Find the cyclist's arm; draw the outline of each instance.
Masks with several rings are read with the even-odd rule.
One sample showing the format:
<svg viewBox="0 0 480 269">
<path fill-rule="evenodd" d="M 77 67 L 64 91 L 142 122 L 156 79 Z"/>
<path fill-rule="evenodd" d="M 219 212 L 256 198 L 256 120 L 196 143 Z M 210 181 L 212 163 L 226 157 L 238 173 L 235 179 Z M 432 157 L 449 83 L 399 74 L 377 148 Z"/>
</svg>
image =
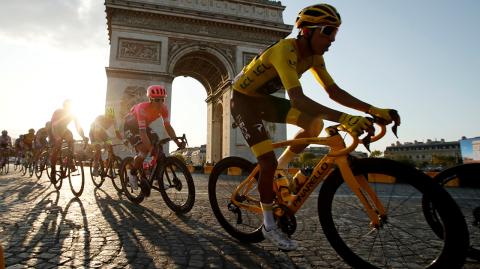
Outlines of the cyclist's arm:
<svg viewBox="0 0 480 269">
<path fill-rule="evenodd" d="M 79 135 L 84 139 L 85 139 L 85 135 L 82 127 L 81 127 L 79 122 L 77 118 L 75 117 L 73 118 L 75 125 L 76 129 Z"/>
<path fill-rule="evenodd" d="M 161 115 L 163 119 L 165 129 L 170 138 L 174 138 L 177 137 L 177 136 L 173 128 L 170 123 L 169 114 L 168 108 L 165 105 L 162 109 Z M 180 148 L 184 148 L 185 144 L 184 146 L 182 143 L 183 142 L 178 139 L 174 139 L 174 141 L 177 145 Z"/>
<path fill-rule="evenodd" d="M 166 131 L 170 138 L 173 138 L 177 137 L 175 132 L 173 128 L 170 123 L 165 123 L 164 126 Z"/>
<path fill-rule="evenodd" d="M 331 99 L 342 105 L 364 112 L 367 112 L 371 106 L 371 105 L 360 100 L 356 98 L 344 90 L 340 88 L 337 84 L 334 83 L 326 88 L 326 91 Z"/>
<path fill-rule="evenodd" d="M 324 60 L 322 56 L 315 55 L 314 58 L 314 66 L 310 69 L 314 76 L 317 81 L 326 91 L 330 98 L 340 104 L 350 108 L 365 112 L 367 112 L 370 107 L 370 105 L 354 97 L 347 92 L 340 88 L 334 81 L 328 72 L 326 68 Z"/>
</svg>

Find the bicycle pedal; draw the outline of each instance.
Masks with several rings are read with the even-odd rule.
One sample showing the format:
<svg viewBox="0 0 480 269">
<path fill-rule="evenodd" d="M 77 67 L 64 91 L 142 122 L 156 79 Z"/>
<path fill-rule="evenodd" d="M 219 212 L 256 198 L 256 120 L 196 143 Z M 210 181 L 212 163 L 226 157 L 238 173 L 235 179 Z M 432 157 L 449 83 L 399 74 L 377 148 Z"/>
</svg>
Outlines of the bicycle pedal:
<svg viewBox="0 0 480 269">
<path fill-rule="evenodd" d="M 151 193 L 151 188 L 147 182 L 144 181 L 146 180 L 141 180 L 140 183 L 140 187 L 142 194 L 143 192 L 146 197 L 149 197 Z"/>
</svg>

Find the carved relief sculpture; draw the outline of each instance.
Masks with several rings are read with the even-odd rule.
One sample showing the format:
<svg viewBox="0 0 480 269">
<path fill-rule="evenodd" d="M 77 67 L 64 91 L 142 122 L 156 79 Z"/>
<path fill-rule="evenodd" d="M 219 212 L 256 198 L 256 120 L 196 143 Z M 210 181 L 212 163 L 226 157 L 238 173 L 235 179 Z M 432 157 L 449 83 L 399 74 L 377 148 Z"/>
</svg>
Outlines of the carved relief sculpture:
<svg viewBox="0 0 480 269">
<path fill-rule="evenodd" d="M 118 60 L 134 61 L 149 62 L 160 64 L 160 60 L 161 42 L 157 42 L 137 40 L 120 38 L 119 40 L 118 53 Z"/>
<path fill-rule="evenodd" d="M 146 90 L 144 87 L 134 86 L 128 86 L 124 91 L 121 99 L 120 116 L 123 117 L 128 113 L 132 106 L 138 103 L 146 101 Z"/>
</svg>

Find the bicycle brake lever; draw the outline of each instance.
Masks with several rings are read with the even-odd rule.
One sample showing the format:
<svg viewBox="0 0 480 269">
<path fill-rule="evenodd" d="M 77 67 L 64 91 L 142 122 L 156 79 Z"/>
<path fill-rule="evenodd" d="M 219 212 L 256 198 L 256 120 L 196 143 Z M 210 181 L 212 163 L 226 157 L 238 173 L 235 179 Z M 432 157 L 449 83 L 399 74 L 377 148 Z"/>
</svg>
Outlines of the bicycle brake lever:
<svg viewBox="0 0 480 269">
<path fill-rule="evenodd" d="M 398 129 L 398 126 L 400 126 L 400 117 L 397 110 L 392 109 L 392 110 L 389 111 L 389 113 L 394 123 L 394 125 L 392 127 L 392 131 L 397 139 L 398 137 L 397 133 Z"/>
<path fill-rule="evenodd" d="M 362 143 L 368 151 L 369 152 L 371 152 L 370 147 L 369 147 L 371 142 L 371 138 L 375 135 L 375 128 L 373 127 L 373 123 L 379 119 L 369 118 L 367 117 L 368 120 L 370 120 L 371 124 L 370 128 L 368 128 L 366 136 L 362 139 Z"/>
<path fill-rule="evenodd" d="M 391 129 L 396 138 L 398 138 L 397 132 L 398 128 L 397 129 L 398 125 L 396 124 L 394 124 Z"/>
</svg>

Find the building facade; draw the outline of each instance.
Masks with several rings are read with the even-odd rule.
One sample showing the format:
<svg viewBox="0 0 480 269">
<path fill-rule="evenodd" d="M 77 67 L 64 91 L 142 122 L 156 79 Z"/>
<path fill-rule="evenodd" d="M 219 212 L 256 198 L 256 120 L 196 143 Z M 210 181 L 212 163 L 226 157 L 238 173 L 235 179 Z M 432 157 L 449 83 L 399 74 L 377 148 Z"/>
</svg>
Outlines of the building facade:
<svg viewBox="0 0 480 269">
<path fill-rule="evenodd" d="M 398 142 L 386 148 L 384 154 L 385 158 L 400 160 L 408 160 L 418 165 L 425 164 L 432 164 L 435 162 L 435 158 L 450 157 L 457 161 L 456 162 L 460 161 L 461 157 L 460 145 L 459 141 L 446 142 L 443 138 L 439 141 L 433 141 L 429 138 L 426 142 L 420 142 L 418 141 L 402 143 Z"/>
</svg>

